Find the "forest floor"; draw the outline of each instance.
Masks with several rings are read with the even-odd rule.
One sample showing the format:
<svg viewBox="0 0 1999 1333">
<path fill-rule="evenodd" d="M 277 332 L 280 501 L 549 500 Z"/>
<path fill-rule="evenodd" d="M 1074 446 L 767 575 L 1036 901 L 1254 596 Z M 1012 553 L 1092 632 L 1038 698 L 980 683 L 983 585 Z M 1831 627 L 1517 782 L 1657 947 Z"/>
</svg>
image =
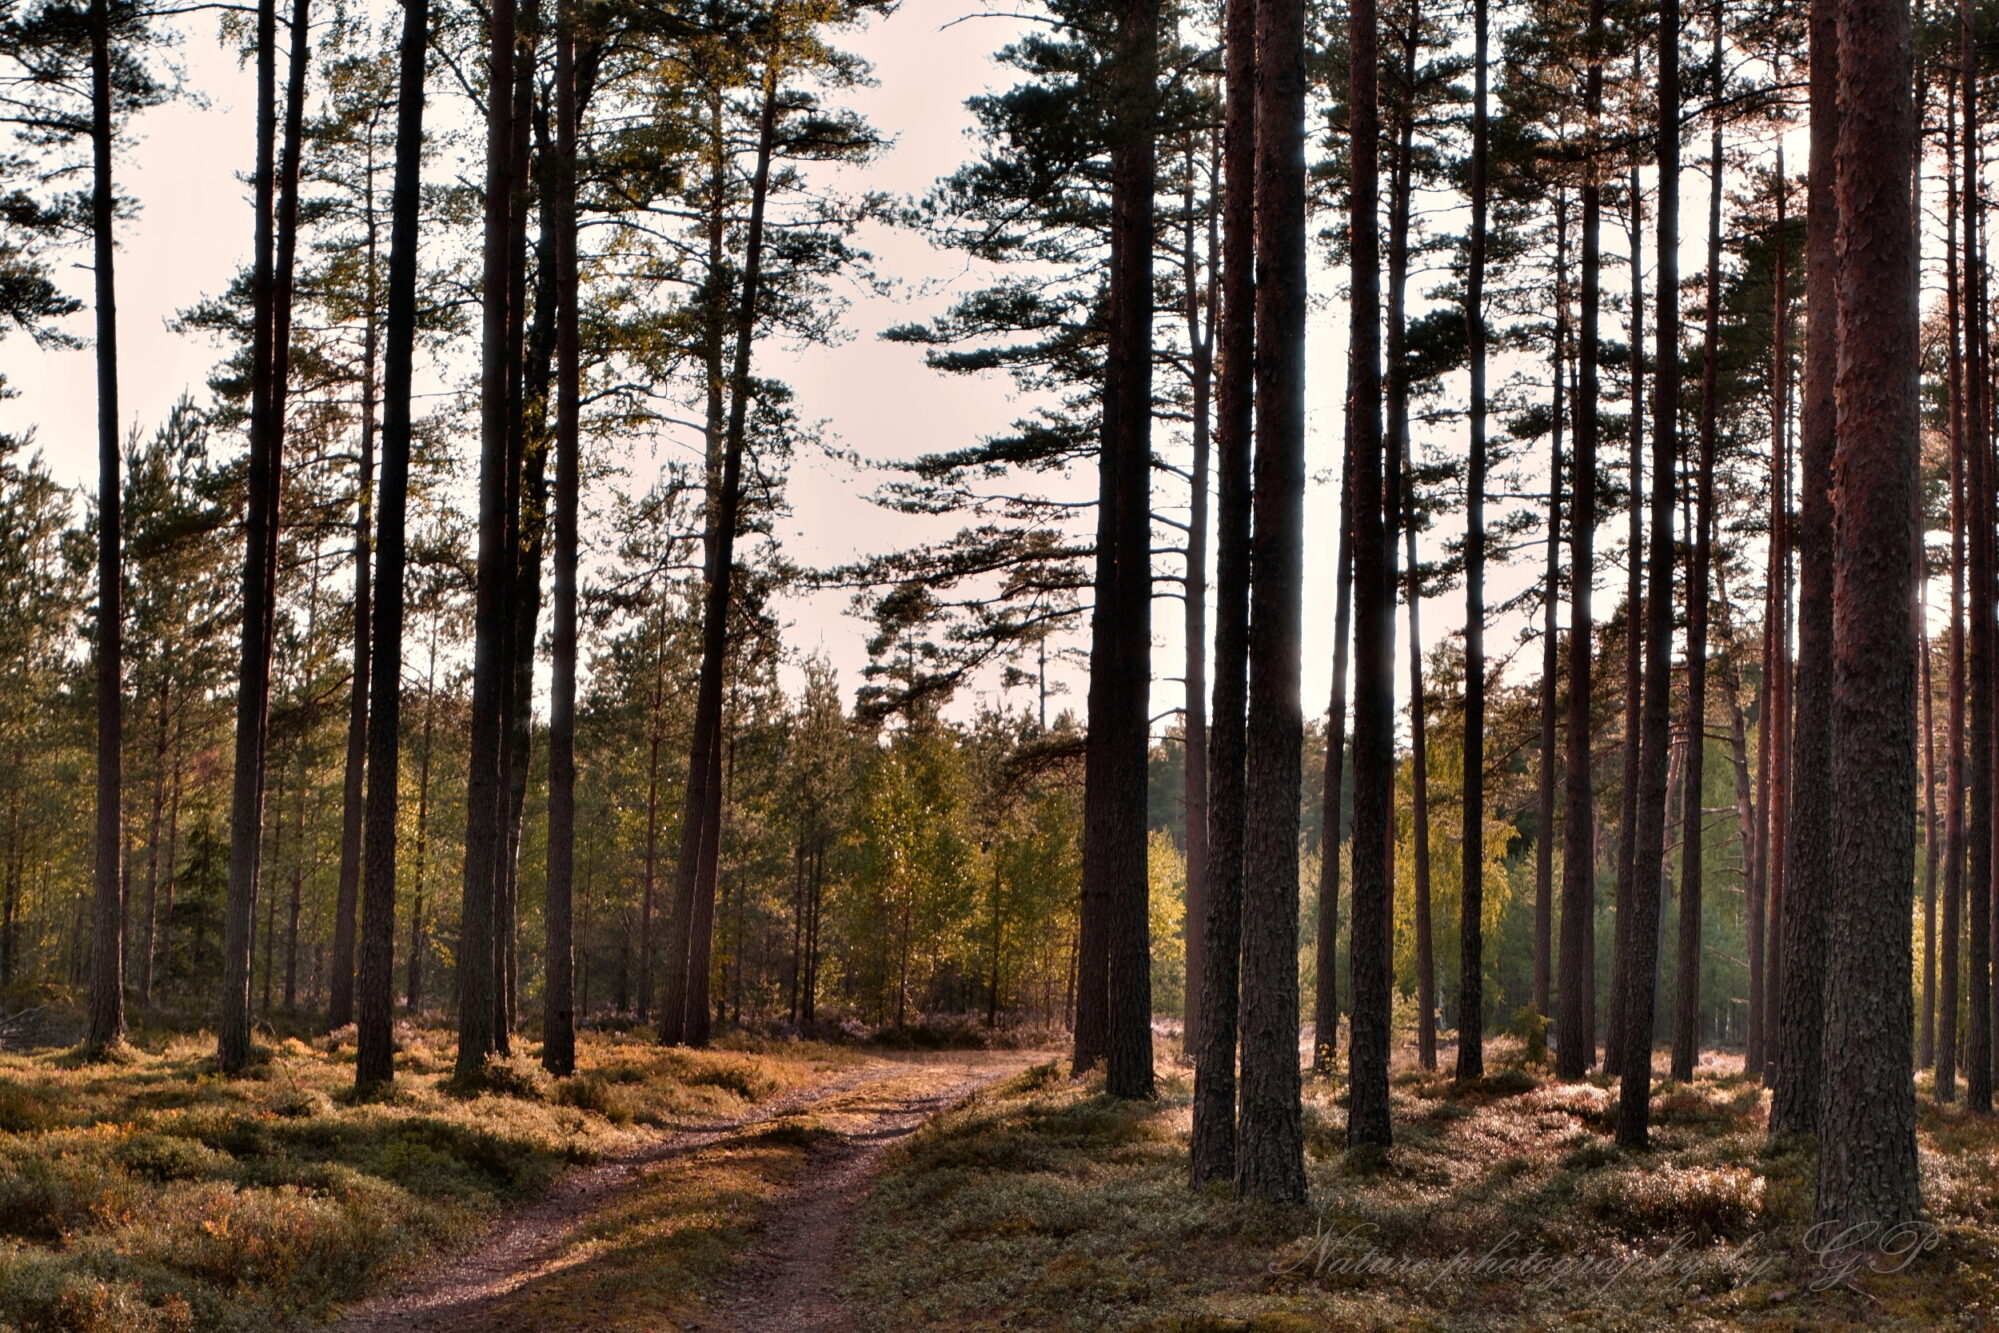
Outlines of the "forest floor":
<svg viewBox="0 0 1999 1333">
<path fill-rule="evenodd" d="M 85 1064 L 63 1050 L 0 1054 L 0 1328 L 138 1333 L 280 1328 L 323 1321 L 345 1303 L 409 1279 L 435 1256 L 472 1251 L 491 1239 L 519 1241 L 521 1219 L 559 1222 L 597 1200 L 623 1199 L 622 1180 L 649 1177 L 679 1150 L 725 1142 L 742 1147 L 702 1159 L 784 1157 L 810 1138 L 811 1124 L 792 1113 L 853 1094 L 909 1067 L 848 1048 L 800 1043 L 700 1052 L 662 1050 L 646 1033 L 583 1035 L 577 1077 L 550 1081 L 525 1053 L 499 1065 L 476 1093 L 451 1086 L 451 1034 L 402 1026 L 396 1091 L 381 1100 L 352 1099 L 352 1039 L 286 1040 L 260 1050 L 247 1078 L 224 1079 L 215 1071 L 209 1034 L 142 1034 L 111 1061 Z M 721 1168 L 684 1181 L 657 1256 L 667 1261 L 662 1300 L 687 1300 L 725 1270 L 767 1188 Z M 394 1316 L 376 1327 L 414 1328 L 413 1320 Z"/>
<path fill-rule="evenodd" d="M 1606 1079 L 1563 1085 L 1506 1040 L 1492 1044 L 1485 1081 L 1454 1087 L 1448 1049 L 1436 1074 L 1399 1055 L 1393 1081 L 1395 1145 L 1384 1154 L 1349 1157 L 1340 1087 L 1308 1079 L 1305 1110 L 1310 1204 L 1290 1207 L 1237 1205 L 1225 1187 L 1187 1188 L 1191 1077 L 1160 1047 L 1161 1095 L 1149 1105 L 1119 1102 L 1045 1064 L 935 1118 L 887 1167 L 862 1212 L 842 1292 L 860 1327 L 927 1330 L 1020 1329 L 1170 1333 L 1316 1333 L 1320 1330 L 1999 1328 L 1999 1119 L 1933 1106 L 1922 1080 L 1921 1155 L 1928 1225 L 1898 1236 L 1862 1238 L 1837 1260 L 1809 1229 L 1814 1164 L 1809 1146 L 1766 1142 L 1767 1091 L 1742 1076 L 1740 1057 L 1708 1055 L 1690 1084 L 1656 1084 L 1652 1150 L 1629 1154 L 1613 1144 L 1615 1090 Z"/>
</svg>

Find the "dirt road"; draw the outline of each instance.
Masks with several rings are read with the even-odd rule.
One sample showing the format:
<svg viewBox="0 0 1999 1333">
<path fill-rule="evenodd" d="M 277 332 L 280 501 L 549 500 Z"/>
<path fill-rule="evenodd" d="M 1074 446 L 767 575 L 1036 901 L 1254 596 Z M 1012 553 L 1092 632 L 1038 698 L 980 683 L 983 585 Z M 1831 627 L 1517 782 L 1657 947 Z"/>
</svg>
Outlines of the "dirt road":
<svg viewBox="0 0 1999 1333">
<path fill-rule="evenodd" d="M 416 1273 L 395 1288 L 350 1309 L 332 1325 L 343 1333 L 441 1333 L 445 1330 L 682 1329 L 716 1333 L 830 1333 L 848 1328 L 836 1299 L 839 1267 L 859 1203 L 888 1151 L 933 1116 L 1033 1061 L 1026 1053 L 977 1053 L 877 1058 L 781 1096 L 741 1118 L 669 1135 L 629 1155 L 571 1173 L 544 1199 L 506 1215 L 477 1246 Z M 699 1292 L 692 1305 L 677 1299 L 670 1314 L 650 1299 L 616 1300 L 637 1244 L 618 1235 L 626 1217 L 642 1212 L 663 1171 L 735 1170 L 744 1145 L 790 1130 L 809 1148 L 802 1165 L 786 1173 L 756 1212 L 751 1246 L 736 1254 L 718 1288 Z M 549 1299 L 557 1276 L 564 1291 L 594 1293 L 571 1325 L 563 1318 L 574 1302 Z M 656 1213 L 643 1223 L 649 1233 L 663 1225 Z"/>
</svg>

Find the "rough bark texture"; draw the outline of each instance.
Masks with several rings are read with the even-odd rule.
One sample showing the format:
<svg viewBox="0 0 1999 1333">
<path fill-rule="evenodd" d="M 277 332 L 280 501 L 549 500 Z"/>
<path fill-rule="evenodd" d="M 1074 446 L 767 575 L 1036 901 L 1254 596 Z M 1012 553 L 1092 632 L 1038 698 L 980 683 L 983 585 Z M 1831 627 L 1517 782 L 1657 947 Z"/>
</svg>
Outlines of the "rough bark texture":
<svg viewBox="0 0 1999 1333">
<path fill-rule="evenodd" d="M 1107 413 L 1106 436 L 1116 438 L 1116 602 L 1108 623 L 1118 642 L 1110 686 L 1118 694 L 1107 752 L 1110 806 L 1102 831 L 1109 925 L 1106 1088 L 1114 1097 L 1149 1098 L 1153 1090 L 1148 889 L 1145 814 L 1149 717 L 1151 568 L 1150 564 L 1153 260 L 1160 0 L 1129 0 L 1119 15 L 1123 119 L 1113 154 L 1113 341 L 1109 371 L 1115 380 L 1115 421 Z M 1252 954 L 1252 842 L 1255 824 L 1245 824 L 1244 950 Z M 1288 1015 L 1296 1080 L 1295 914 L 1286 959 L 1292 968 Z M 1245 987 L 1245 1119 L 1250 1095 L 1251 991 Z M 1296 911 L 1296 792 L 1294 760 L 1291 910 Z M 1253 735 L 1248 760 L 1256 761 Z"/>
<path fill-rule="evenodd" d="M 1203 1032 L 1196 1068 L 1190 1167 L 1193 1184 L 1232 1179 L 1235 1173 L 1238 1000 L 1240 965 L 1244 761 L 1250 542 L 1252 519 L 1252 431 L 1254 320 L 1254 192 L 1242 184 L 1253 179 L 1255 142 L 1255 0 L 1229 0 L 1226 16 L 1226 104 L 1223 145 L 1222 291 L 1217 394 L 1217 585 L 1209 797 L 1209 873 L 1202 984 Z"/>
<path fill-rule="evenodd" d="M 1382 509 L 1384 470 L 1381 429 L 1377 140 L 1379 132 L 1375 1 L 1355 0 L 1349 14 L 1349 79 L 1351 324 L 1352 371 L 1348 408 L 1353 422 L 1355 630 L 1354 816 L 1350 964 L 1354 998 L 1350 1047 L 1348 1145 L 1387 1145 L 1391 1140 L 1388 1070 L 1391 977 L 1388 953 L 1392 930 L 1392 890 L 1387 856 L 1392 829 L 1393 721 L 1392 597 L 1387 570 L 1392 542 Z"/>
<path fill-rule="evenodd" d="M 1840 126 L 1836 96 L 1839 50 L 1833 28 L 1832 0 L 1819 0 L 1812 6 L 1812 154 L 1807 222 L 1807 338 L 1800 424 L 1799 507 L 1795 537 L 1799 563 L 1797 608 L 1798 644 L 1790 757 L 1788 834 L 1777 1021 L 1773 1026 L 1771 1130 L 1811 1133 L 1816 1125 L 1825 981 L 1826 917 L 1833 877 L 1832 779 L 1833 464 L 1835 428 L 1834 373 L 1840 352 L 1835 235 L 1838 223 L 1833 191 L 1833 143 Z"/>
<path fill-rule="evenodd" d="M 1677 301 L 1662 298 L 1658 308 L 1655 375 L 1649 584 L 1645 601 L 1646 660 L 1641 709 L 1640 805 L 1634 855 L 1634 876 L 1623 968 L 1621 1083 L 1616 1135 L 1620 1144 L 1642 1147 L 1647 1143 L 1659 916 L 1666 814 L 1672 627 L 1674 468 L 1678 448 L 1679 322 Z M 1659 204 L 1657 228 L 1657 287 L 1662 294 L 1678 292 L 1678 201 L 1680 144 L 1679 11 L 1677 0 L 1661 0 L 1659 23 L 1657 154 L 1659 165 Z"/>
<path fill-rule="evenodd" d="M 467 811 L 458 967 L 459 1035 L 456 1069 L 460 1078 L 476 1075 L 496 1049 L 496 900 L 504 848 L 502 817 L 505 710 L 504 690 L 509 677 L 508 603 L 502 566 L 513 563 L 506 539 L 509 437 L 507 377 L 513 183 L 513 99 L 495 94 L 487 98 L 481 362 L 481 446 L 479 475 L 474 670 L 469 737 Z M 488 88 L 497 90 L 513 86 L 517 15 L 514 0 L 494 0 L 489 15 Z"/>
<path fill-rule="evenodd" d="M 1249 710 L 1247 718 L 1243 917 L 1242 1089 L 1236 1186 L 1239 1197 L 1301 1202 L 1306 1196 L 1298 1050 L 1298 931 L 1300 744 L 1303 722 L 1300 692 L 1305 478 L 1305 334 L 1307 303 L 1304 144 L 1304 6 L 1301 0 L 1261 0 L 1258 7 L 1257 304 L 1256 396 L 1257 411 Z"/>
<path fill-rule="evenodd" d="M 1911 14 L 1901 0 L 1839 0 L 1837 28 L 1840 114 L 1837 161 L 1840 356 L 1837 375 L 1837 502 L 1833 640 L 1834 830 L 1837 846 L 1825 964 L 1825 1077 L 1819 1117 L 1818 1218 L 1844 1227 L 1914 1223 L 1921 1213 L 1911 1067 L 1912 1015 L 1910 932 L 1914 846 L 1916 643 L 1911 633 L 1919 450 L 1919 323 L 1914 280 L 1917 222 L 1909 185 L 1917 143 L 1911 88 Z"/>
</svg>

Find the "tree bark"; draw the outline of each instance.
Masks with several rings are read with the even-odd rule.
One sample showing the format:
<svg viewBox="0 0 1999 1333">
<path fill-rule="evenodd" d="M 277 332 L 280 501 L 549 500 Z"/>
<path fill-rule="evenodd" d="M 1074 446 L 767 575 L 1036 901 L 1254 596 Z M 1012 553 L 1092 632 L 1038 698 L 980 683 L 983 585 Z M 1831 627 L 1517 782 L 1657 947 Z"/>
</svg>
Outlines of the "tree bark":
<svg viewBox="0 0 1999 1333">
<path fill-rule="evenodd" d="M 1465 564 L 1466 598 L 1460 938 L 1459 1033 L 1455 1075 L 1460 1082 L 1483 1076 L 1483 905 L 1485 768 L 1484 503 L 1487 480 L 1487 335 L 1484 292 L 1487 240 L 1489 127 L 1488 122 L 1489 0 L 1474 0 L 1474 94 L 1469 188 L 1471 215 L 1467 261 L 1466 316 L 1469 372 Z"/>
<path fill-rule="evenodd" d="M 576 693 L 580 371 L 578 338 L 577 173 L 576 35 L 574 0 L 557 0 L 555 93 L 557 140 L 548 223 L 553 235 L 556 298 L 557 385 L 555 529 L 550 730 L 543 1066 L 558 1078 L 574 1072 L 575 1063 L 574 964 L 572 930 L 575 818 L 575 697 Z"/>
<path fill-rule="evenodd" d="M 1592 929 L 1595 912 L 1595 828 L 1593 771 L 1591 763 L 1594 635 L 1592 603 L 1595 561 L 1597 451 L 1600 420 L 1599 355 L 1601 215 L 1600 140 L 1603 73 L 1604 0 L 1590 0 L 1590 56 L 1586 81 L 1585 108 L 1589 133 L 1582 190 L 1582 256 L 1580 334 L 1580 394 L 1575 406 L 1574 455 L 1571 467 L 1571 601 L 1565 777 L 1564 846 L 1559 1003 L 1557 1014 L 1557 1074 L 1566 1079 L 1581 1078 L 1595 1059 L 1595 1040 L 1587 1009 L 1588 979 L 1594 972 Z"/>
<path fill-rule="evenodd" d="M 1837 29 L 1839 113 L 1836 163 L 1839 346 L 1835 472 L 1838 478 L 1833 605 L 1834 834 L 1837 846 L 1824 958 L 1824 1080 L 1819 1113 L 1818 1219 L 1841 1227 L 1913 1224 L 1921 1215 L 1913 1089 L 1910 933 L 1914 852 L 1916 643 L 1910 627 L 1916 542 L 1919 433 L 1919 321 L 1914 277 L 1917 221 L 1910 185 L 1917 140 L 1911 89 L 1911 13 L 1897 0 L 1839 0 Z"/>
<path fill-rule="evenodd" d="M 1120 116 L 1112 154 L 1112 292 L 1105 435 L 1114 468 L 1115 499 L 1109 514 L 1115 535 L 1113 605 L 1101 623 L 1113 634 L 1111 733 L 1105 747 L 1097 871 L 1106 887 L 1108 983 L 1106 1089 L 1114 1097 L 1149 1098 L 1153 1091 L 1148 891 L 1145 838 L 1151 581 L 1150 558 L 1153 212 L 1156 177 L 1155 125 L 1158 103 L 1160 0 L 1130 0 L 1119 17 Z M 1290 951 L 1273 959 L 1273 985 L 1289 962 L 1290 1070 L 1296 1083 L 1296 786 L 1293 776 L 1290 896 Z M 1244 987 L 1243 1155 L 1238 1160 L 1239 1187 L 1251 1165 L 1252 1062 L 1257 1055 L 1256 991 Z M 1253 805 L 1245 824 L 1244 951 L 1249 958 L 1258 946 L 1257 881 L 1257 815 Z M 1253 622 L 1250 643 L 1252 686 L 1246 748 L 1246 781 L 1253 792 L 1257 780 L 1258 636 Z M 1262 533 L 1265 481 L 1258 472 L 1257 531 Z M 1269 0 L 1259 3 L 1259 49 L 1264 47 Z M 1266 145 L 1259 141 L 1258 194 L 1262 198 Z M 1267 72 L 1259 80 L 1260 112 L 1269 108 Z M 1261 356 L 1257 363 L 1259 397 L 1266 384 Z M 1258 264 L 1265 263 L 1260 212 Z M 1299 735 L 1294 701 L 1291 737 Z M 1086 790 L 1086 840 L 1091 804 Z M 1253 579 L 1252 596 L 1263 605 Z"/>
<path fill-rule="evenodd" d="M 108 0 L 90 0 L 89 21 L 91 56 L 92 228 L 97 349 L 99 477 L 98 511 L 97 706 L 97 774 L 93 929 L 86 1048 L 99 1053 L 122 1042 L 125 1031 L 122 925 L 124 898 L 121 875 L 123 760 L 122 605 L 122 540 L 114 221 L 116 204 L 112 159 L 114 123 Z M 247 966 L 243 991 L 247 1004 Z"/>
<path fill-rule="evenodd" d="M 1623 972 L 1621 1082 L 1616 1134 L 1619 1144 L 1638 1147 L 1647 1145 L 1659 914 L 1659 887 L 1663 875 L 1668 753 L 1672 624 L 1674 466 L 1678 450 L 1679 312 L 1672 294 L 1678 291 L 1680 108 L 1678 0 L 1661 0 L 1658 37 L 1658 96 L 1656 141 L 1659 175 L 1657 238 L 1657 290 L 1661 293 L 1656 330 L 1650 570 L 1645 606 L 1646 661 L 1641 711 L 1640 809 L 1634 853 L 1634 879 Z"/>
<path fill-rule="evenodd" d="M 384 1083 L 393 1076 L 394 936 L 407 489 L 412 430 L 412 391 L 426 58 L 428 47 L 428 0 L 407 0 L 399 57 L 399 85 L 385 329 L 381 479 L 376 512 L 377 595 L 372 600 L 371 666 L 359 962 L 356 991 L 356 1090 Z M 413 917 L 410 990 L 413 1009 L 420 991 L 418 923 L 421 913 L 429 754 L 427 742 L 418 831 L 418 895 Z M 426 696 L 426 734 L 430 724 L 430 700 Z"/>
<path fill-rule="evenodd" d="M 1383 511 L 1384 463 L 1381 432 L 1380 317 L 1377 148 L 1379 133 L 1375 0 L 1355 0 L 1349 11 L 1349 83 L 1351 323 L 1352 372 L 1348 404 L 1353 434 L 1355 641 L 1354 817 L 1350 965 L 1354 996 L 1350 1049 L 1349 1146 L 1387 1146 L 1391 1140 L 1388 1074 L 1391 1002 L 1392 885 L 1387 857 L 1392 833 L 1393 745 L 1393 603 L 1387 575 L 1393 538 Z"/>
<path fill-rule="evenodd" d="M 1839 223 L 1834 193 L 1834 145 L 1842 127 L 1836 90 L 1841 49 L 1836 36 L 1833 0 L 1815 0 L 1811 15 L 1811 79 L 1812 144 L 1807 221 L 1807 344 L 1800 426 L 1798 553 L 1798 653 L 1791 739 L 1786 868 L 1781 921 L 1782 940 L 1772 1088 L 1771 1131 L 1813 1132 L 1817 1125 L 1826 960 L 1826 919 L 1836 867 L 1833 858 L 1833 726 L 1834 542 L 1832 486 L 1836 431 L 1834 377 L 1840 350 L 1837 238 Z"/>
<path fill-rule="evenodd" d="M 1955 1100 L 1958 1063 L 1959 953 L 1965 873 L 1964 802 L 1966 648 L 1964 619 L 1967 497 L 1964 454 L 1968 396 L 1957 244 L 1958 188 L 1954 99 L 1946 99 L 1947 170 L 1946 287 L 1947 325 L 1950 344 L 1947 360 L 1950 461 L 1951 547 L 1945 813 L 1940 1002 L 1937 1062 L 1933 1085 L 1938 1102 Z"/>
<path fill-rule="evenodd" d="M 1258 80 L 1256 370 L 1257 417 L 1249 709 L 1247 722 L 1243 918 L 1244 955 L 1242 1093 L 1236 1187 L 1239 1198 L 1300 1202 L 1306 1197 L 1298 1041 L 1298 933 L 1300 742 L 1303 724 L 1300 688 L 1303 581 L 1307 274 L 1306 270 L 1304 0 L 1260 0 L 1258 7 Z"/>
<path fill-rule="evenodd" d="M 1610 994 L 1604 1028 L 1603 1071 L 1611 1076 L 1621 1074 L 1622 1022 L 1622 968 L 1633 885 L 1639 803 L 1641 711 L 1643 680 L 1643 409 L 1644 355 L 1643 351 L 1642 192 L 1638 168 L 1634 165 L 1629 172 L 1629 215 L 1627 233 L 1631 256 L 1630 395 L 1628 458 L 1629 498 L 1628 503 L 1626 619 L 1622 713 L 1619 842 L 1616 872 Z M 1643 56 L 1633 50 L 1634 75 L 1638 72 Z"/>
<path fill-rule="evenodd" d="M 1186 147 L 1183 270 L 1185 316 L 1190 352 L 1192 461 L 1184 607 L 1184 710 L 1183 717 L 1187 900 L 1184 924 L 1186 986 L 1182 1038 L 1183 1053 L 1192 1058 L 1200 1049 L 1200 984 L 1208 876 L 1207 598 L 1213 332 L 1212 315 L 1204 328 L 1196 251 L 1195 154 L 1191 135 Z M 1213 267 L 1217 247 L 1213 210 L 1209 208 L 1208 308 L 1213 311 Z M 995 979 L 998 973 L 998 950 L 995 946 Z"/>
<path fill-rule="evenodd" d="M 1236 1159 L 1236 1079 L 1241 926 L 1244 767 L 1252 486 L 1252 405 L 1253 401 L 1256 99 L 1255 0 L 1228 0 L 1226 11 L 1221 300 L 1216 415 L 1217 471 L 1217 572 L 1213 702 L 1210 737 L 1208 879 L 1203 966 L 1202 1041 L 1196 1067 L 1189 1171 L 1193 1185 L 1234 1178 Z"/>
<path fill-rule="evenodd" d="M 1687 753 L 1684 775 L 1682 854 L 1671 1074 L 1675 1080 L 1690 1081 L 1698 1058 L 1701 1030 L 1701 973 L 1703 957 L 1704 788 L 1707 715 L 1708 627 L 1714 516 L 1714 474 L 1717 454 L 1722 176 L 1725 168 L 1722 127 L 1718 110 L 1711 126 L 1704 336 L 1695 522 L 1687 589 Z M 1723 11 L 1719 3 L 1713 10 L 1712 82 L 1717 88 L 1722 77 Z"/>
<path fill-rule="evenodd" d="M 720 740 L 723 722 L 723 691 L 735 539 L 740 519 L 743 455 L 751 385 L 750 374 L 764 257 L 765 211 L 774 147 L 780 77 L 780 37 L 773 35 L 764 63 L 757 142 L 730 382 L 730 407 L 714 509 L 702 620 L 702 651 L 685 807 L 675 870 L 673 922 L 660 1007 L 660 1037 L 667 1044 L 704 1041 L 707 1028 L 707 937 L 712 930 L 712 876 L 701 873 L 707 845 L 718 837 Z M 708 913 L 696 915 L 705 894 Z"/>
<path fill-rule="evenodd" d="M 1558 720 L 1560 712 L 1560 665 L 1558 620 L 1566 389 L 1568 208 L 1566 190 L 1556 187 L 1555 313 L 1551 360 L 1552 401 L 1551 442 L 1543 606 L 1537 823 L 1533 950 L 1533 1003 L 1536 1014 L 1552 1017 L 1554 891 L 1553 887 L 1558 773 Z"/>
<path fill-rule="evenodd" d="M 455 1072 L 461 1080 L 478 1075 L 495 1051 L 497 899 L 504 849 L 503 831 L 505 694 L 509 681 L 507 570 L 514 556 L 508 546 L 510 289 L 512 285 L 513 125 L 514 100 L 502 92 L 514 86 L 518 18 L 515 0 L 494 0 L 489 16 L 481 342 L 481 446 L 478 491 L 477 576 L 475 590 L 474 671 L 470 725 L 467 812 L 458 968 L 459 1042 Z"/>
<path fill-rule="evenodd" d="M 362 385 L 361 446 L 355 520 L 352 664 L 346 753 L 343 775 L 342 833 L 330 980 L 328 1027 L 337 1029 L 352 1020 L 355 950 L 363 851 L 364 785 L 371 658 L 370 641 L 371 550 L 369 528 L 372 515 L 375 458 L 376 272 L 376 232 L 372 173 L 367 178 L 367 304 Z"/>
</svg>

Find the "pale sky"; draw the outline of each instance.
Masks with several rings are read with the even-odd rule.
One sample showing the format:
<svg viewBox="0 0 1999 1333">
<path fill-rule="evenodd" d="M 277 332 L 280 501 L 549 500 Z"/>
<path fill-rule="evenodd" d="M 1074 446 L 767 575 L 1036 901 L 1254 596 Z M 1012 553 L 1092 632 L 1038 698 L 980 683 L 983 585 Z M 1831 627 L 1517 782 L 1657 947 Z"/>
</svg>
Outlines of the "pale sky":
<svg viewBox="0 0 1999 1333">
<path fill-rule="evenodd" d="M 212 22 L 196 19 L 177 53 L 202 96 L 149 110 L 137 120 L 120 164 L 120 186 L 138 202 L 138 216 L 121 228 L 119 261 L 124 417 L 149 431 L 184 391 L 199 397 L 220 353 L 207 340 L 168 332 L 172 314 L 221 289 L 247 257 L 250 235 L 248 188 L 236 175 L 251 158 L 253 77 L 216 43 Z M 972 380 L 929 371 L 917 349 L 880 342 L 882 328 L 941 310 L 981 278 L 959 254 L 935 250 L 915 234 L 883 228 L 864 239 L 903 287 L 892 299 L 856 290 L 846 324 L 854 336 L 838 347 L 765 351 L 759 369 L 791 381 L 802 418 L 823 421 L 834 444 L 867 457 L 901 457 L 962 446 L 1004 427 L 1025 409 L 1003 377 Z M 989 56 L 1020 28 L 1016 19 L 980 17 L 953 23 L 971 0 L 911 0 L 844 44 L 874 62 L 878 83 L 846 100 L 895 139 L 894 147 L 864 174 L 867 187 L 917 194 L 972 154 L 966 97 L 1011 81 Z M 1307 588 L 1303 690 L 1307 714 L 1323 709 L 1330 682 L 1331 600 L 1346 314 L 1332 299 L 1342 276 L 1319 265 L 1309 335 Z M 800 454 L 789 484 L 793 513 L 778 533 L 787 552 L 803 565 L 830 564 L 885 547 L 943 535 L 948 527 L 890 515 L 864 501 L 877 480 L 823 456 Z M 0 427 L 17 430 L 32 424 L 60 479 L 81 483 L 94 476 L 95 386 L 90 351 L 42 352 L 17 335 L 0 350 L 0 362 L 19 397 L 0 406 Z M 846 593 L 789 600 L 787 639 L 794 651 L 827 653 L 849 694 L 859 684 L 867 626 L 846 614 Z M 1181 604 L 1164 597 L 1155 603 L 1155 715 L 1181 702 Z M 1454 595 L 1424 605 L 1425 644 L 1462 627 L 1462 599 Z M 1493 599 L 1532 578 L 1537 561 L 1496 572 Z M 629 484 L 642 489 L 653 462 L 635 460 Z M 68 271 L 72 292 L 88 297 L 88 273 Z M 1511 644 L 1510 629 L 1488 636 L 1494 654 Z M 433 100 L 433 116 L 458 114 L 444 95 Z M 1186 502 L 1160 487 L 1158 503 L 1177 510 Z M 1080 683 L 1072 680 L 1069 702 L 1081 706 Z M 665 457 L 669 450 L 641 450 L 639 458 Z M 75 325 L 88 334 L 88 310 Z"/>
</svg>

